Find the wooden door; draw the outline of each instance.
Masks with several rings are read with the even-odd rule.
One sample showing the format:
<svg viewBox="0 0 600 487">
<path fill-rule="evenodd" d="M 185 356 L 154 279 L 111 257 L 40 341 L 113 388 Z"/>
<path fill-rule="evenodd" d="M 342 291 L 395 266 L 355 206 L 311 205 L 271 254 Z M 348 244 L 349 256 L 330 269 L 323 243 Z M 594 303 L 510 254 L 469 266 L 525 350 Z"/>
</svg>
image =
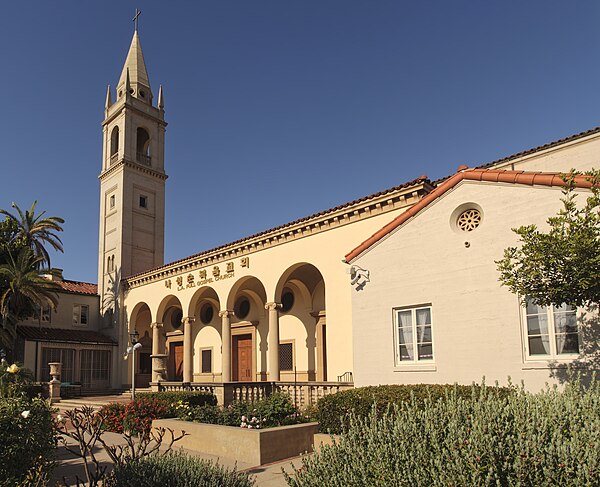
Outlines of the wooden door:
<svg viewBox="0 0 600 487">
<path fill-rule="evenodd" d="M 233 336 L 233 381 L 247 382 L 252 381 L 252 336 L 249 334 L 245 335 Z"/>
<path fill-rule="evenodd" d="M 183 381 L 183 342 L 176 342 L 170 344 L 169 351 L 170 349 L 171 374 L 172 380 L 177 381 Z"/>
</svg>

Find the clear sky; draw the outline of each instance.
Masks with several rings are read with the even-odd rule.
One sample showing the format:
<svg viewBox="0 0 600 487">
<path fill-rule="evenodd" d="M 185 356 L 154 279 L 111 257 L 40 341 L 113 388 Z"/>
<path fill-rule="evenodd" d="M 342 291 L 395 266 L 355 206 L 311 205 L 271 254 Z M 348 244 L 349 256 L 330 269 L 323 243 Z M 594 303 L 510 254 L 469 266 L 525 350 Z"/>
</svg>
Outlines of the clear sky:
<svg viewBox="0 0 600 487">
<path fill-rule="evenodd" d="M 165 262 L 172 261 L 381 190 L 425 174 L 434 179 L 453 173 L 460 164 L 477 165 L 597 126 L 600 118 L 600 1 L 560 1 L 242 0 L 182 1 L 24 1 L 2 2 L 0 9 L 0 208 L 9 208 L 12 200 L 27 208 L 35 198 L 48 214 L 65 217 L 64 255 L 53 255 L 53 264 L 64 269 L 67 278 L 96 282 L 97 266 L 101 124 L 107 83 L 115 87 L 133 34 L 132 16 L 137 5 L 142 11 L 139 32 L 155 98 L 160 84 L 164 86 L 167 133 L 165 166 L 167 173 Z"/>
</svg>

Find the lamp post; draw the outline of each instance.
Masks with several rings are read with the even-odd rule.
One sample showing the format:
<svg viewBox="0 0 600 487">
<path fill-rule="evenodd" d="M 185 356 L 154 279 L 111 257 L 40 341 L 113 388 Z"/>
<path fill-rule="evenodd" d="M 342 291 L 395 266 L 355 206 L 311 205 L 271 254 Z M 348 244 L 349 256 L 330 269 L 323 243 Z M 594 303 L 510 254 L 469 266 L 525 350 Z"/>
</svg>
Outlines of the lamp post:
<svg viewBox="0 0 600 487">
<path fill-rule="evenodd" d="M 131 347 L 128 347 L 128 352 L 131 352 L 132 362 L 132 378 L 131 397 L 132 401 L 135 400 L 135 350 L 141 347 L 141 345 L 138 341 L 139 337 L 139 332 L 134 329 L 129 333 L 131 343 Z"/>
</svg>

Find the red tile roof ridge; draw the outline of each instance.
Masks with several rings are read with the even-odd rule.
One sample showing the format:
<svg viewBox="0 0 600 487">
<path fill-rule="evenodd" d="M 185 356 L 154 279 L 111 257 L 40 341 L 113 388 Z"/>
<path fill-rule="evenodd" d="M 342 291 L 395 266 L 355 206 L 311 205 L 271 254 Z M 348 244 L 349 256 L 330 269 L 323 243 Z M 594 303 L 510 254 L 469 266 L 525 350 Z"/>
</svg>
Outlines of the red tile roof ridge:
<svg viewBox="0 0 600 487">
<path fill-rule="evenodd" d="M 97 284 L 71 280 L 64 279 L 56 282 L 62 289 L 62 291 L 77 294 L 98 295 L 98 289 Z"/>
<path fill-rule="evenodd" d="M 150 273 L 197 258 L 228 247 L 238 245 L 248 240 L 304 222 L 354 205 L 395 191 L 426 182 L 431 183 L 426 175 L 422 175 L 415 179 L 392 187 L 351 201 L 292 221 L 242 238 L 180 259 L 175 260 L 160 266 L 126 277 L 126 280 L 134 279 L 146 274 Z"/>
<path fill-rule="evenodd" d="M 464 180 L 487 182 L 533 185 L 554 186 L 564 187 L 566 184 L 563 173 L 537 171 L 533 172 L 518 170 L 486 169 L 482 168 L 466 169 L 459 168 L 458 172 L 451 176 L 407 210 L 399 215 L 352 250 L 346 255 L 344 260 L 349 263 L 419 212 L 459 183 Z M 588 176 L 578 174 L 575 178 L 576 186 L 580 188 L 592 188 L 592 183 Z"/>
</svg>

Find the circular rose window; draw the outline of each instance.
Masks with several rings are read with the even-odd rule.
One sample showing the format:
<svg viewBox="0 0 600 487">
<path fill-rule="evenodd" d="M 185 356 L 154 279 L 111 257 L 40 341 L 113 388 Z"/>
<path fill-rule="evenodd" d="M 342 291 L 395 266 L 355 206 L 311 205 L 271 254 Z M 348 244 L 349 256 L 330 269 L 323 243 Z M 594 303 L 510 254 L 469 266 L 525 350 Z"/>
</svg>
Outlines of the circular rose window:
<svg viewBox="0 0 600 487">
<path fill-rule="evenodd" d="M 459 229 L 466 232 L 470 232 L 476 229 L 480 225 L 481 221 L 481 214 L 479 210 L 475 209 L 468 209 L 460 214 L 457 219 L 456 224 Z"/>
</svg>

